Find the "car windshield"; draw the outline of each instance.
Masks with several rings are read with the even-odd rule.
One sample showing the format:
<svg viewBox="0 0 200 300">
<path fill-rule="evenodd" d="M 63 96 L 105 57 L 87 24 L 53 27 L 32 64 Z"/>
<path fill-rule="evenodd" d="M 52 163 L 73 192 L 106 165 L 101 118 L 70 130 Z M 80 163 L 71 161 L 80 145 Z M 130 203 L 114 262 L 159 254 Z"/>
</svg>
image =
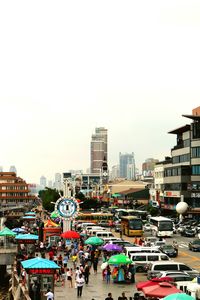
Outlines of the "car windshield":
<svg viewBox="0 0 200 300">
<path fill-rule="evenodd" d="M 191 243 L 195 244 L 199 244 L 200 246 L 200 240 L 196 240 Z"/>
<path fill-rule="evenodd" d="M 129 220 L 129 228 L 135 230 L 141 230 L 143 225 L 142 222 L 142 220 L 138 219 L 134 219 L 136 220 Z"/>
<path fill-rule="evenodd" d="M 163 248 L 165 250 L 169 250 L 174 249 L 172 245 L 164 245 Z"/>
</svg>

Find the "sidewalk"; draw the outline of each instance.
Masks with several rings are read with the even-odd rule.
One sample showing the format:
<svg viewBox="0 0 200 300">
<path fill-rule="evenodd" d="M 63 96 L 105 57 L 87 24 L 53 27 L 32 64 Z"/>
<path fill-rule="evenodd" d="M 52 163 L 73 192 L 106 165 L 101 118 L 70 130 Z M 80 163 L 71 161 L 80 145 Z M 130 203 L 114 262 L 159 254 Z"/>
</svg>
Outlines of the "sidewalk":
<svg viewBox="0 0 200 300">
<path fill-rule="evenodd" d="M 89 283 L 88 285 L 84 285 L 81 299 L 84 300 L 90 300 L 95 299 L 104 300 L 107 296 L 109 292 L 111 292 L 114 300 L 117 300 L 119 296 L 121 296 L 122 292 L 125 292 L 128 299 L 133 296 L 136 291 L 135 284 L 113 283 L 112 279 L 110 284 L 106 284 L 106 282 L 102 280 L 101 270 L 100 265 L 101 267 L 101 261 L 98 266 L 98 273 L 96 274 L 93 273 L 93 269 L 91 269 L 91 274 L 89 279 Z M 77 298 L 77 289 L 68 287 L 68 282 L 67 279 L 64 287 L 55 287 L 55 300 L 64 299 L 72 300 Z M 136 274 L 136 282 L 145 280 L 145 277 Z M 73 277 L 73 285 L 74 283 L 74 275 Z"/>
</svg>

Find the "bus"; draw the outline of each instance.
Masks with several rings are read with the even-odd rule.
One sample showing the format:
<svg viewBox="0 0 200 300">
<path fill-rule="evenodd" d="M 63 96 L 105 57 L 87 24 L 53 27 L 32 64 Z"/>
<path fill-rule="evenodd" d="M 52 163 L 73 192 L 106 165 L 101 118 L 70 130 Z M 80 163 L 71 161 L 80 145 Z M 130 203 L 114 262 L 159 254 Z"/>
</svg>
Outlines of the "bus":
<svg viewBox="0 0 200 300">
<path fill-rule="evenodd" d="M 92 213 L 86 212 L 88 213 L 80 212 L 78 213 L 78 217 L 76 217 L 76 221 L 78 221 L 82 223 L 89 222 L 97 224 L 101 221 L 104 221 L 113 222 L 113 214 L 109 213 L 101 213 L 103 212 Z"/>
<path fill-rule="evenodd" d="M 129 236 L 141 237 L 143 234 L 143 223 L 141 219 L 141 218 L 134 216 L 124 216 L 122 217 L 121 218 L 121 224 L 122 234 Z"/>
<path fill-rule="evenodd" d="M 135 216 L 139 217 L 143 219 L 146 219 L 147 213 L 147 211 L 138 210 L 134 209 L 115 209 L 115 218 L 121 219 L 121 217 L 126 216 Z"/>
<path fill-rule="evenodd" d="M 171 219 L 164 217 L 160 216 L 158 217 L 150 217 L 149 221 L 151 225 L 151 229 L 152 233 L 153 236 L 162 237 L 171 237 L 173 234 L 173 222 Z"/>
</svg>

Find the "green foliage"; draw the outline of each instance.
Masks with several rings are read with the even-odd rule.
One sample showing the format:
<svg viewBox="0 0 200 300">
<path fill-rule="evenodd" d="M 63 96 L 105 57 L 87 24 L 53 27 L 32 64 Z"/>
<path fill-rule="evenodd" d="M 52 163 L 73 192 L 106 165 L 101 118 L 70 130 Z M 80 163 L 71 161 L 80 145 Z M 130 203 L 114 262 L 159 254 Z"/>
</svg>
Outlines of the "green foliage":
<svg viewBox="0 0 200 300">
<path fill-rule="evenodd" d="M 39 197 L 41 198 L 44 209 L 51 212 L 54 210 L 54 204 L 50 203 L 53 202 L 55 203 L 60 197 L 60 196 L 59 192 L 55 189 L 52 189 L 47 187 L 43 190 L 39 191 Z"/>
<path fill-rule="evenodd" d="M 152 216 L 158 216 L 160 213 L 160 209 L 155 207 L 153 207 L 149 205 L 147 209 L 147 210 L 150 214 Z"/>
</svg>

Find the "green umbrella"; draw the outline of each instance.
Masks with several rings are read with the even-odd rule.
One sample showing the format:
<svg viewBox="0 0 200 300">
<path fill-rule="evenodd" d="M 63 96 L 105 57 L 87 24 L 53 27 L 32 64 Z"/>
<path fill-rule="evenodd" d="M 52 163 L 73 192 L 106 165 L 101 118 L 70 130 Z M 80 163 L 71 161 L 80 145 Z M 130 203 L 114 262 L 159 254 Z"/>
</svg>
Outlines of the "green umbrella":
<svg viewBox="0 0 200 300">
<path fill-rule="evenodd" d="M 55 219 L 60 217 L 60 215 L 55 211 L 53 211 L 50 216 L 52 219 Z"/>
<path fill-rule="evenodd" d="M 195 300 L 193 297 L 185 293 L 174 293 L 176 294 L 171 294 L 163 298 L 163 300 Z"/>
<path fill-rule="evenodd" d="M 89 237 L 84 243 L 86 244 L 99 246 L 103 244 L 105 242 L 103 240 L 98 237 L 94 237 L 96 236 L 92 237 Z"/>
<path fill-rule="evenodd" d="M 9 229 L 10 228 L 5 227 L 4 229 L 0 231 L 0 236 L 16 236 L 16 233 Z"/>
<path fill-rule="evenodd" d="M 111 197 L 121 197 L 121 194 L 117 193 L 115 193 L 111 195 L 113 196 Z"/>
<path fill-rule="evenodd" d="M 130 259 L 126 256 L 123 254 L 119 254 L 111 256 L 109 260 L 108 259 L 108 264 L 113 265 L 124 265 L 133 263 L 131 259 Z"/>
</svg>

